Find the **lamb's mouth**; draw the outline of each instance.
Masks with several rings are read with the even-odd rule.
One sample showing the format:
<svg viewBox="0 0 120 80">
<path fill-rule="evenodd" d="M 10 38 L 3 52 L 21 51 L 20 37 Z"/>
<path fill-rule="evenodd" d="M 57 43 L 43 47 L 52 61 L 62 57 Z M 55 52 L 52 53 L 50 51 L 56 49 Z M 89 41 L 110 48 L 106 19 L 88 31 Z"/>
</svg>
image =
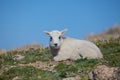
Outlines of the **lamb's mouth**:
<svg viewBox="0 0 120 80">
<path fill-rule="evenodd" d="M 49 46 L 54 49 L 59 49 L 61 47 L 57 46 Z"/>
<path fill-rule="evenodd" d="M 55 49 L 59 49 L 61 47 L 57 46 L 52 47 Z"/>
</svg>

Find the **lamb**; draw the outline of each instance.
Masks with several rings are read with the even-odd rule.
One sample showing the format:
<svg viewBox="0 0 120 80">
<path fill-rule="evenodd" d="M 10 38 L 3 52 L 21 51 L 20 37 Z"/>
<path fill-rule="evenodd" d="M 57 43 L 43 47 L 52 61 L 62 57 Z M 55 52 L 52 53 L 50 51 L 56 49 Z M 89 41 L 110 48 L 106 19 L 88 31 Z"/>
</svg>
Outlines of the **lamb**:
<svg viewBox="0 0 120 80">
<path fill-rule="evenodd" d="M 63 36 L 63 34 L 68 30 L 66 29 L 65 29 L 61 31 L 55 30 L 54 30 L 51 32 L 45 31 L 46 34 L 50 37 L 50 41 L 49 44 L 51 53 L 53 57 L 53 60 L 56 61 L 71 60 L 83 59 L 85 58 L 90 59 L 94 59 L 103 58 L 103 56 L 100 50 L 96 45 L 91 42 L 84 40 L 80 40 L 72 38 L 66 37 Z"/>
</svg>

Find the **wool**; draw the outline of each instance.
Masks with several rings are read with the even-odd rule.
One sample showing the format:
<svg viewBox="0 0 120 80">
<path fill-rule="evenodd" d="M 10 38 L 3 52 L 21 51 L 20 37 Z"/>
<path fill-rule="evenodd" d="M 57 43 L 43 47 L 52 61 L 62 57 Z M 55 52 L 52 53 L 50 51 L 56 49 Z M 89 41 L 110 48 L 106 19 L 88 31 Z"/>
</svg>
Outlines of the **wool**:
<svg viewBox="0 0 120 80">
<path fill-rule="evenodd" d="M 60 61 L 70 59 L 70 60 L 85 59 L 83 58 L 92 59 L 103 58 L 103 56 L 99 48 L 93 43 L 89 41 L 84 40 L 80 40 L 68 37 L 63 37 L 63 35 L 66 30 L 61 31 L 55 30 L 51 32 L 44 32 L 51 37 L 49 38 L 52 38 L 52 40 L 50 40 L 49 47 L 50 45 L 50 50 L 53 57 L 53 60 L 56 61 Z"/>
</svg>

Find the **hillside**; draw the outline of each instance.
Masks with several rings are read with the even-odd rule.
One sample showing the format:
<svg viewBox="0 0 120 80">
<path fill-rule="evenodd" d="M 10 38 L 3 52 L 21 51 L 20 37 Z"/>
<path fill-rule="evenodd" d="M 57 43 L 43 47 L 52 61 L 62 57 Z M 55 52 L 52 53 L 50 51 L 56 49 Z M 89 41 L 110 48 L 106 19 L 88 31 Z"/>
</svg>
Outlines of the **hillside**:
<svg viewBox="0 0 120 80">
<path fill-rule="evenodd" d="M 12 50 L 7 51 L 6 54 L 0 54 L 0 80 L 120 80 L 120 37 L 116 37 L 114 35 L 116 35 L 120 36 L 119 33 L 119 27 L 112 27 L 104 32 L 94 35 L 93 40 L 95 39 L 97 40 L 93 41 L 100 49 L 102 52 L 104 56 L 104 58 L 102 59 L 81 59 L 74 61 L 67 60 L 65 61 L 57 62 L 53 61 L 50 53 L 49 48 L 44 48 L 40 46 L 42 45 L 36 44 L 38 43 L 23 46 L 16 48 Z M 106 39 L 102 38 L 109 35 L 112 35 L 111 37 L 105 38 Z M 103 39 L 105 40 L 101 40 L 99 39 Z M 91 37 L 90 38 L 91 40 Z"/>
<path fill-rule="evenodd" d="M 30 49 L 31 48 L 38 49 L 39 48 L 43 48 L 43 46 L 38 43 L 34 42 L 33 43 L 24 45 L 16 48 L 11 49 L 11 50 L 16 51 L 26 51 Z"/>
<path fill-rule="evenodd" d="M 106 40 L 115 39 L 120 37 L 120 26 L 118 25 L 114 25 L 114 26 L 100 33 L 96 34 L 90 34 L 86 36 L 85 37 L 84 39 L 92 41 L 97 40 Z"/>
<path fill-rule="evenodd" d="M 6 50 L 2 49 L 0 49 L 0 54 L 3 54 L 7 52 Z"/>
</svg>

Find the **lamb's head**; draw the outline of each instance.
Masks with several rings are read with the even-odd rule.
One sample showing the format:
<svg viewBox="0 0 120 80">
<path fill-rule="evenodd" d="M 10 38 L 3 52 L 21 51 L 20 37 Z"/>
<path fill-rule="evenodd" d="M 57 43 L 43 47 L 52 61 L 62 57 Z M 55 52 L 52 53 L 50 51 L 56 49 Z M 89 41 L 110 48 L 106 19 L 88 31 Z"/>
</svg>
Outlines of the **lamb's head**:
<svg viewBox="0 0 120 80">
<path fill-rule="evenodd" d="M 59 49 L 63 41 L 63 35 L 65 31 L 66 33 L 67 29 L 65 29 L 61 31 L 56 30 L 50 31 L 52 32 L 45 31 L 45 32 L 50 38 L 50 44 L 49 42 L 50 47 L 55 49 Z"/>
</svg>

